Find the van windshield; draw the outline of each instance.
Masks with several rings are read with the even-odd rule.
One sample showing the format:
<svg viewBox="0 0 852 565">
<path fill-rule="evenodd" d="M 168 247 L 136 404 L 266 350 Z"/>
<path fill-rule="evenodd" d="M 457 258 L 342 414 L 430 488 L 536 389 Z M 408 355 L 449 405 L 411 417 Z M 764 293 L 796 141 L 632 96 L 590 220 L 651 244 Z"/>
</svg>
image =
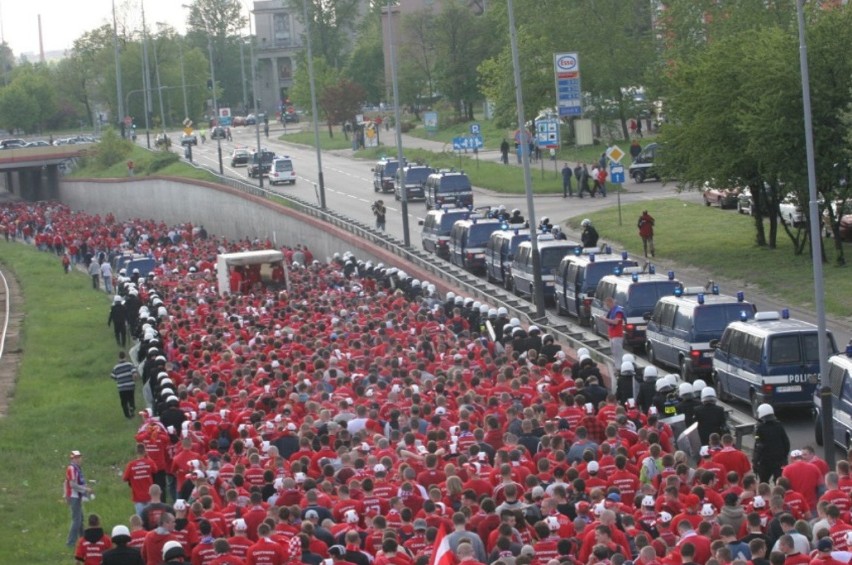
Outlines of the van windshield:
<svg viewBox="0 0 852 565">
<path fill-rule="evenodd" d="M 638 265 L 635 261 L 629 260 L 627 261 L 608 261 L 604 262 L 588 263 L 585 268 L 585 274 L 582 283 L 584 292 L 594 291 L 596 288 L 600 279 L 609 274 L 613 274 L 615 267 L 620 265 L 623 267 L 634 266 Z"/>
<path fill-rule="evenodd" d="M 410 169 L 405 172 L 405 180 L 407 184 L 420 184 L 426 181 L 429 175 L 435 171 L 433 169 L 425 167 L 420 168 L 416 168 Z"/>
<path fill-rule="evenodd" d="M 468 177 L 465 175 L 455 175 L 453 176 L 446 176 L 441 179 L 438 189 L 438 193 L 443 194 L 455 192 L 470 191 L 471 187 Z"/>
<path fill-rule="evenodd" d="M 541 265 L 543 274 L 554 274 L 564 256 L 570 252 L 569 247 L 555 247 L 553 248 L 546 248 L 541 251 Z"/>
<path fill-rule="evenodd" d="M 276 162 L 276 171 L 290 171 L 293 169 L 291 161 L 287 160 L 280 160 Z"/>
<path fill-rule="evenodd" d="M 439 235 L 448 235 L 450 232 L 454 223 L 459 220 L 464 219 L 468 212 L 462 213 L 444 213 L 441 217 Z"/>
<path fill-rule="evenodd" d="M 730 322 L 741 320 L 741 313 L 744 311 L 748 320 L 754 317 L 754 308 L 749 304 L 731 303 L 729 304 L 721 304 L 699 307 L 695 310 L 694 321 L 695 332 L 704 333 L 715 333 L 720 335 Z"/>
<path fill-rule="evenodd" d="M 674 290 L 680 286 L 680 283 L 673 281 L 657 281 L 635 284 L 631 285 L 629 291 L 629 310 L 635 312 L 635 311 L 652 312 L 659 298 L 672 295 L 674 294 Z"/>
<path fill-rule="evenodd" d="M 398 161 L 389 161 L 385 163 L 382 173 L 383 176 L 393 176 L 396 174 L 398 167 Z"/>
<path fill-rule="evenodd" d="M 481 247 L 485 247 L 489 239 L 491 234 L 499 228 L 499 224 L 474 224 L 470 226 L 468 237 L 467 247 L 472 248 Z"/>
</svg>

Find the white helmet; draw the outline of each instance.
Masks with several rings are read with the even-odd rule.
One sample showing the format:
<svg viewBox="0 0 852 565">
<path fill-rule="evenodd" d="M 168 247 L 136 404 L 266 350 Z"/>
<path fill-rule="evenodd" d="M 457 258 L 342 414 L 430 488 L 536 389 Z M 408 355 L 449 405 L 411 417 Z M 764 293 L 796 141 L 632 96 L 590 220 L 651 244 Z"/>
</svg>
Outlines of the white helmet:
<svg viewBox="0 0 852 565">
<path fill-rule="evenodd" d="M 497 315 L 500 316 L 508 316 L 508 309 L 504 307 L 499 307 L 497 310 Z"/>
<path fill-rule="evenodd" d="M 770 415 L 774 415 L 774 410 L 772 406 L 765 403 L 761 403 L 757 409 L 757 413 L 758 419 L 762 419 Z"/>
<path fill-rule="evenodd" d="M 583 219 L 581 223 L 581 226 L 584 227 L 591 225 L 591 220 L 587 218 L 585 219 Z"/>
<path fill-rule="evenodd" d="M 589 355 L 589 351 L 587 348 L 583 347 L 577 350 L 577 356 L 579 357 L 585 355 Z"/>
<path fill-rule="evenodd" d="M 445 297 L 445 299 L 448 303 L 449 302 L 454 300 L 456 295 L 452 292 L 448 292 Z"/>
<path fill-rule="evenodd" d="M 708 400 L 715 401 L 717 397 L 714 389 L 708 386 L 703 389 L 701 393 L 701 398 L 702 402 Z"/>
<path fill-rule="evenodd" d="M 657 367 L 650 365 L 645 367 L 643 375 L 644 376 L 644 380 L 648 381 L 652 379 L 656 379 L 658 376 Z"/>
<path fill-rule="evenodd" d="M 646 495 L 642 500 L 641 506 L 645 507 L 654 507 L 655 505 L 655 500 L 652 496 Z"/>
<path fill-rule="evenodd" d="M 678 388 L 678 392 L 679 396 L 684 397 L 684 396 L 692 394 L 693 391 L 692 386 L 688 383 L 681 383 Z"/>
<path fill-rule="evenodd" d="M 623 362 L 620 370 L 621 374 L 625 374 L 629 373 L 630 374 L 634 373 L 634 367 L 632 363 L 628 362 Z"/>
<path fill-rule="evenodd" d="M 700 395 L 703 390 L 707 385 L 703 379 L 696 379 L 692 385 L 694 394 Z"/>
<path fill-rule="evenodd" d="M 633 354 L 629 353 L 625 353 L 622 357 L 622 362 L 624 363 L 628 362 L 632 364 L 636 363 L 635 362 L 635 358 Z"/>
<path fill-rule="evenodd" d="M 509 323 L 510 326 L 519 327 L 520 327 L 520 320 L 517 318 L 512 318 Z"/>
</svg>

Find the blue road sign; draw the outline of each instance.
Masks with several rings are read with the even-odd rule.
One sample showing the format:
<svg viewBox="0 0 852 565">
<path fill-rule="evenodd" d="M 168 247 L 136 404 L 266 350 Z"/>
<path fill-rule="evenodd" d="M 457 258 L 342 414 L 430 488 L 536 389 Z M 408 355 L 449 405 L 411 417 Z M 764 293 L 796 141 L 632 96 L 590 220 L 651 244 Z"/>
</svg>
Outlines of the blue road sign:
<svg viewBox="0 0 852 565">
<path fill-rule="evenodd" d="M 610 168 L 610 178 L 611 182 L 618 184 L 623 184 L 625 181 L 625 176 L 624 169 L 623 165 L 616 164 L 612 164 Z"/>
<path fill-rule="evenodd" d="M 483 140 L 481 135 L 472 135 L 468 136 L 457 136 L 452 139 L 452 146 L 454 151 L 462 151 L 480 149 L 483 147 Z"/>
<path fill-rule="evenodd" d="M 552 118 L 536 120 L 536 141 L 539 148 L 544 149 L 558 149 L 560 145 L 560 123 L 558 119 Z"/>
<path fill-rule="evenodd" d="M 480 124 L 478 123 L 474 123 L 470 124 L 470 134 L 473 135 L 479 135 L 481 132 Z"/>
</svg>

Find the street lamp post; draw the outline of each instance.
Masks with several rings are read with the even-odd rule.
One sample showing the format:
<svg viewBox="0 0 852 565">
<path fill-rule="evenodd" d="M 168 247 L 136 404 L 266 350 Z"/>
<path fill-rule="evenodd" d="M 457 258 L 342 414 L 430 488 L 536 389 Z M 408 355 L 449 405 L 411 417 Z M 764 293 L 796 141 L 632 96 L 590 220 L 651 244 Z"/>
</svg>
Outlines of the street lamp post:
<svg viewBox="0 0 852 565">
<path fill-rule="evenodd" d="M 186 85 L 184 69 L 184 62 L 182 48 L 182 37 L 179 37 L 178 42 L 181 79 L 183 99 L 183 103 L 185 119 L 189 119 L 188 105 L 187 100 Z"/>
<path fill-rule="evenodd" d="M 391 62 L 391 69 L 395 118 L 395 130 L 398 159 L 398 172 L 401 194 L 401 208 L 404 246 L 410 247 L 410 240 L 408 210 L 408 192 L 406 186 L 401 126 L 401 115 L 399 99 L 397 72 L 397 62 L 394 48 L 391 0 L 387 0 L 389 51 Z"/>
<path fill-rule="evenodd" d="M 813 130 L 809 81 L 809 74 L 803 5 L 806 0 L 796 0 L 797 13 L 801 78 L 802 86 L 807 168 L 809 196 L 809 217 L 816 314 L 817 318 L 818 349 L 820 373 L 822 408 L 822 430 L 826 464 L 833 469 L 835 462 L 834 436 L 831 395 L 828 367 L 829 354 L 826 333 L 826 318 L 824 298 L 824 287 L 818 203 L 816 184 L 814 156 Z"/>
<path fill-rule="evenodd" d="M 312 52 L 310 30 L 310 21 L 307 6 L 307 0 L 303 0 L 304 13 L 306 30 L 307 54 L 307 60 L 311 95 L 314 132 L 318 171 L 318 179 L 320 198 L 320 206 L 324 211 L 326 207 L 326 202 L 322 163 L 319 133 L 318 112 L 315 81 L 312 58 Z"/>
<path fill-rule="evenodd" d="M 116 80 L 118 116 L 117 116 L 120 125 L 124 123 L 123 120 L 125 116 L 125 109 L 123 105 L 122 88 L 122 81 L 120 57 L 117 34 L 117 25 L 115 9 L 115 0 L 112 1 L 113 23 L 113 42 L 115 62 L 116 72 Z M 123 128 L 120 127 L 120 131 L 124 131 Z"/>
</svg>

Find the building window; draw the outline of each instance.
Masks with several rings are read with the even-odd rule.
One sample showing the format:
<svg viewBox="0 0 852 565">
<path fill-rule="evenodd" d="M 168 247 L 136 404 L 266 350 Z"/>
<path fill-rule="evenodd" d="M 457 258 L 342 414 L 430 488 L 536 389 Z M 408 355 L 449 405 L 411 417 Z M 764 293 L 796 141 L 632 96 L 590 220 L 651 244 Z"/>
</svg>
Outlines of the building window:
<svg viewBox="0 0 852 565">
<path fill-rule="evenodd" d="M 278 60 L 279 78 L 282 80 L 288 80 L 292 79 L 292 63 L 290 58 L 279 58 Z"/>
<path fill-rule="evenodd" d="M 289 45 L 291 41 L 291 37 L 290 18 L 288 13 L 275 13 L 273 16 L 273 40 L 276 45 Z"/>
</svg>

